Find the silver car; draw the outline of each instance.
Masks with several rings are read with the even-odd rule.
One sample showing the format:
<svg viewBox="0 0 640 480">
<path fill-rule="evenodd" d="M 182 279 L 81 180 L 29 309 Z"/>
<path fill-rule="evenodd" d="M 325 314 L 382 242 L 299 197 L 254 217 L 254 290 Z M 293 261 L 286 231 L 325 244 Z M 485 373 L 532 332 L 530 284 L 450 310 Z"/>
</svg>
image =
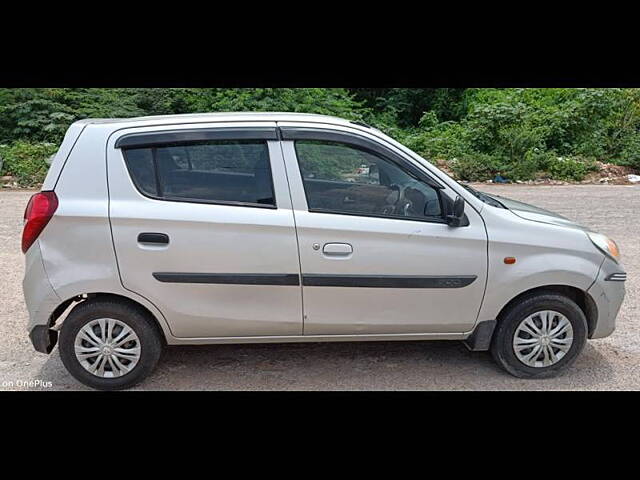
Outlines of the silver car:
<svg viewBox="0 0 640 480">
<path fill-rule="evenodd" d="M 65 368 L 80 382 L 98 389 L 130 388 L 152 372 L 164 345 L 397 340 L 461 340 L 473 351 L 490 350 L 500 365 L 516 377 L 550 377 L 573 363 L 588 340 L 611 335 L 624 295 L 625 275 L 615 242 L 549 211 L 477 191 L 454 180 L 415 153 L 372 127 L 329 116 L 282 113 L 217 113 L 74 122 L 54 158 L 41 191 L 31 198 L 26 210 L 22 247 L 26 255 L 24 294 L 29 313 L 28 333 L 37 352 L 50 353 L 58 341 Z"/>
</svg>

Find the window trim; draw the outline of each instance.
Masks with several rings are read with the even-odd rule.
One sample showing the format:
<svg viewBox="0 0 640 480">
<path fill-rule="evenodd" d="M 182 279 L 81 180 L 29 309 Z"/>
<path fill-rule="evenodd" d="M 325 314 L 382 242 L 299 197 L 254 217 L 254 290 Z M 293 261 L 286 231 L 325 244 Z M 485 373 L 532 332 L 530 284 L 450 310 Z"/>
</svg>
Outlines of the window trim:
<svg viewBox="0 0 640 480">
<path fill-rule="evenodd" d="M 353 133 L 326 129 L 306 127 L 280 127 L 282 140 L 293 140 L 295 145 L 295 140 L 310 140 L 335 142 L 355 146 L 368 151 L 411 171 L 413 175 L 433 188 L 437 190 L 444 190 L 445 186 L 417 167 L 410 161 L 388 148 L 377 142 Z"/>
<path fill-rule="evenodd" d="M 118 147 L 119 138 L 116 142 L 116 148 L 120 148 L 129 177 L 138 193 L 147 198 L 159 201 L 164 201 L 195 204 L 231 206 L 258 208 L 270 209 L 274 210 L 278 209 L 276 193 L 271 165 L 271 156 L 269 150 L 268 139 L 251 137 L 242 138 L 219 138 L 204 140 L 190 140 L 177 142 L 184 146 L 210 141 L 221 140 L 254 140 L 261 141 L 266 146 L 269 159 L 268 163 L 270 180 L 273 197 L 273 204 L 266 204 L 251 202 L 197 199 L 188 197 L 178 197 L 165 195 L 160 184 L 155 149 L 172 146 L 176 143 L 171 141 L 171 144 L 149 144 L 145 146 L 137 146 L 135 147 L 123 146 Z M 151 149 L 156 191 L 162 195 L 153 195 L 148 193 L 143 190 L 131 170 L 126 151 L 136 149 Z M 241 129 L 235 128 L 234 131 L 236 135 Z M 254 129 L 247 130 L 245 129 L 241 131 L 249 131 L 253 133 Z M 230 129 L 218 129 L 221 130 L 232 130 Z M 130 134 L 133 135 L 143 135 L 141 134 Z M 275 131 L 275 127 L 271 129 Z"/>
<path fill-rule="evenodd" d="M 307 212 L 314 213 L 342 215 L 377 218 L 395 220 L 415 221 L 438 224 L 447 224 L 446 217 L 446 204 L 442 191 L 444 187 L 399 155 L 369 139 L 348 133 L 309 128 L 299 128 L 295 127 L 287 128 L 281 128 L 283 140 L 292 140 L 296 157 L 297 164 L 307 205 Z M 315 208 L 310 207 L 309 197 L 300 163 L 297 146 L 297 140 L 325 141 L 349 145 L 379 157 L 394 164 L 405 172 L 409 169 L 410 175 L 434 189 L 438 198 L 441 214 L 437 216 L 424 216 L 420 217 L 396 215 L 390 215 L 361 212 L 342 211 L 333 209 Z"/>
<path fill-rule="evenodd" d="M 313 213 L 327 214 L 340 215 L 353 216 L 375 218 L 394 220 L 414 221 L 438 224 L 447 224 L 446 220 L 442 217 L 434 217 L 436 216 L 429 217 L 425 216 L 421 217 L 394 215 L 390 215 L 370 213 L 363 213 L 317 208 L 308 208 L 308 212 Z"/>
<path fill-rule="evenodd" d="M 132 133 L 123 135 L 116 140 L 114 148 L 149 148 L 155 146 L 179 145 L 216 140 L 279 140 L 278 133 L 276 127 L 222 127 L 218 128 L 187 129 L 175 130 L 166 130 L 138 133 Z"/>
</svg>

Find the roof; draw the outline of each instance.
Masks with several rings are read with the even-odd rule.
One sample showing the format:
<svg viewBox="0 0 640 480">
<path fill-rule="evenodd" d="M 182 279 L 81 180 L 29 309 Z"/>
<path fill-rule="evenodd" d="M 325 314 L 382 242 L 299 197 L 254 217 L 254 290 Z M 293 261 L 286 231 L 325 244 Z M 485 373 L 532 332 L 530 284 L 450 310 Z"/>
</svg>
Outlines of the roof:
<svg viewBox="0 0 640 480">
<path fill-rule="evenodd" d="M 325 115 L 302 113 L 278 112 L 216 112 L 214 113 L 182 114 L 124 118 L 102 119 L 89 119 L 81 120 L 75 123 L 82 124 L 107 124 L 122 123 L 133 124 L 137 123 L 146 124 L 162 124 L 198 122 L 249 121 L 276 121 L 285 122 L 289 121 L 293 122 L 298 121 L 328 123 L 342 125 L 353 125 L 350 121 L 337 117 Z"/>
</svg>

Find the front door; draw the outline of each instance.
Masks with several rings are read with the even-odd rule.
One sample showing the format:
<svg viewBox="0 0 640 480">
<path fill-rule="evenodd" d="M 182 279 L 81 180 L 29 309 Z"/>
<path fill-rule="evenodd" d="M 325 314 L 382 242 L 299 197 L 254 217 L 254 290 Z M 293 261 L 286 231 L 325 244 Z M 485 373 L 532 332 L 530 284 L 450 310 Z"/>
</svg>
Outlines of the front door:
<svg viewBox="0 0 640 480">
<path fill-rule="evenodd" d="M 435 186 L 422 174 L 391 150 L 371 148 L 376 145 L 357 136 L 323 132 L 314 137 L 313 129 L 292 129 L 284 134 L 283 148 L 293 199 L 303 281 L 304 335 L 404 334 L 421 333 L 459 333 L 471 330 L 476 320 L 484 292 L 487 264 L 487 238 L 480 215 L 467 205 L 468 226 L 451 228 L 444 221 L 444 195 L 452 195 L 447 186 Z"/>
<path fill-rule="evenodd" d="M 166 318 L 174 336 L 183 338 L 294 335 L 302 335 L 302 314 L 298 256 L 293 217 L 281 150 L 275 127 L 243 126 L 234 125 L 228 128 L 212 127 L 172 126 L 169 131 L 155 128 L 124 131 L 110 143 L 108 151 L 110 216 L 117 259 L 124 287 L 145 297 L 156 305 Z"/>
</svg>

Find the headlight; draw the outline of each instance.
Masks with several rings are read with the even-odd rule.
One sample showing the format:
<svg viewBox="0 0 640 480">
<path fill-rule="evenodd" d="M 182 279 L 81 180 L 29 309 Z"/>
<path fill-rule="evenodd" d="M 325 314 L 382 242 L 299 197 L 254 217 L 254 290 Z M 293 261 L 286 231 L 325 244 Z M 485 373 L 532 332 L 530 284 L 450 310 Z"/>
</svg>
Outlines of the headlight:
<svg viewBox="0 0 640 480">
<path fill-rule="evenodd" d="M 597 233 L 593 232 L 586 232 L 592 242 L 597 247 L 602 251 L 617 261 L 620 259 L 620 253 L 619 249 L 617 245 L 613 240 L 602 234 Z"/>
</svg>

